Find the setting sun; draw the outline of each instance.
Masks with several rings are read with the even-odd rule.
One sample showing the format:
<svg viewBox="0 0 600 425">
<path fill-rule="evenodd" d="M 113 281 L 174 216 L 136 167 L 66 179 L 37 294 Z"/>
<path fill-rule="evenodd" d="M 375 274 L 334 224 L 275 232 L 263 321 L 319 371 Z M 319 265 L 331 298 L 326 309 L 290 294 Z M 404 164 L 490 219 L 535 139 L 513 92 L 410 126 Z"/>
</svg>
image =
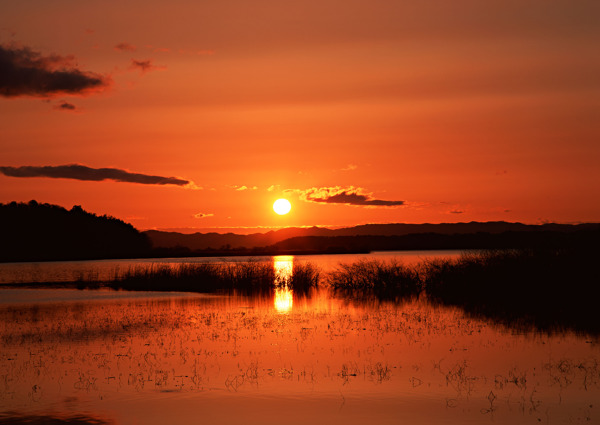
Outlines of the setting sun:
<svg viewBox="0 0 600 425">
<path fill-rule="evenodd" d="M 291 208 L 291 205 L 289 201 L 285 199 L 279 199 L 275 201 L 273 205 L 273 209 L 276 213 L 280 215 L 284 215 L 290 212 Z"/>
</svg>

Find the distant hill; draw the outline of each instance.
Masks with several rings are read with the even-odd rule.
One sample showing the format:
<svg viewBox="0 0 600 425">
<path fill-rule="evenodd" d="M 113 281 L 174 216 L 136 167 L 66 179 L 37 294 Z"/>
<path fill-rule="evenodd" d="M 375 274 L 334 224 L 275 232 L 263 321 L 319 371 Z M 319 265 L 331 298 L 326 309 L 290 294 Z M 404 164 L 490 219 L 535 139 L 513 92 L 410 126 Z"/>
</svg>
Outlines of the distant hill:
<svg viewBox="0 0 600 425">
<path fill-rule="evenodd" d="M 147 235 L 155 248 L 167 248 L 184 247 L 193 250 L 220 249 L 264 247 L 269 246 L 286 239 L 294 237 L 305 236 L 332 236 L 333 230 L 322 228 L 314 227 L 309 229 L 297 228 L 288 228 L 275 231 L 245 235 L 230 233 L 221 234 L 217 233 L 204 233 L 184 234 L 176 232 L 167 232 L 152 230 L 142 232 Z"/>
<path fill-rule="evenodd" d="M 85 211 L 79 206 L 74 206 L 70 211 L 57 205 L 43 204 L 33 201 L 27 203 L 18 203 L 0 204 L 0 262 L 17 261 L 79 260 L 88 259 L 115 258 L 129 258 L 149 255 L 150 245 L 147 236 L 141 233 L 131 225 L 113 217 L 96 215 Z"/>
<path fill-rule="evenodd" d="M 460 242 L 450 243 L 451 238 L 458 241 L 458 235 L 490 234 L 495 235 L 510 233 L 523 235 L 530 232 L 545 232 L 570 233 L 585 230 L 599 229 L 600 225 L 595 223 L 574 225 L 557 224 L 529 225 L 519 223 L 497 222 L 471 222 L 467 223 L 413 224 L 394 223 L 390 224 L 370 224 L 338 229 L 331 229 L 315 227 L 309 228 L 291 228 L 249 235 L 206 233 L 183 234 L 175 232 L 149 231 L 144 232 L 156 248 L 185 248 L 193 251 L 211 249 L 216 250 L 246 248 L 271 248 L 296 250 L 301 248 L 322 249 L 326 246 L 339 247 L 349 244 L 354 247 L 377 246 L 373 249 L 436 249 L 441 246 L 460 245 L 459 250 L 464 244 L 475 243 L 474 237 L 461 236 Z M 383 237 L 378 239 L 371 238 L 372 244 L 361 243 L 360 238 L 350 239 L 358 236 Z M 393 240 L 385 237 L 402 237 L 402 241 L 397 238 Z M 423 235 L 419 237 L 405 237 L 409 235 Z M 313 238 L 302 241 L 298 238 Z M 481 236 L 477 243 L 482 245 Z M 397 248 L 380 248 L 385 246 Z M 293 241 L 282 242 L 293 238 Z M 439 237 L 427 236 L 433 234 Z M 494 239 L 500 241 L 499 236 Z M 331 238 L 341 238 L 336 240 Z"/>
</svg>

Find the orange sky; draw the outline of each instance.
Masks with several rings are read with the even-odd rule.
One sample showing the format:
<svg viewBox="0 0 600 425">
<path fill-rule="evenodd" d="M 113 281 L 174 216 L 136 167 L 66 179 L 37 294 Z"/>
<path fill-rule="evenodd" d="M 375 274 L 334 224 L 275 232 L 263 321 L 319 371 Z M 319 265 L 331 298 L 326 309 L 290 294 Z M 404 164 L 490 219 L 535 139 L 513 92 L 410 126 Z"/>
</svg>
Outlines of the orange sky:
<svg viewBox="0 0 600 425">
<path fill-rule="evenodd" d="M 116 216 L 142 229 L 184 228 L 247 231 L 280 226 L 349 226 L 357 224 L 395 222 L 520 221 L 525 223 L 600 221 L 600 25 L 600 2 L 585 0 L 509 1 L 505 0 L 341 1 L 210 0 L 200 1 L 33 1 L 0 4 L 0 202 L 36 200 Z M 72 168 L 50 168 L 77 164 L 93 169 L 111 168 L 148 176 L 173 177 L 194 183 L 185 185 L 48 177 L 50 171 L 72 173 Z M 292 201 L 292 213 L 276 216 L 270 206 L 280 196 Z M 17 177 L 28 165 L 37 177 Z"/>
</svg>

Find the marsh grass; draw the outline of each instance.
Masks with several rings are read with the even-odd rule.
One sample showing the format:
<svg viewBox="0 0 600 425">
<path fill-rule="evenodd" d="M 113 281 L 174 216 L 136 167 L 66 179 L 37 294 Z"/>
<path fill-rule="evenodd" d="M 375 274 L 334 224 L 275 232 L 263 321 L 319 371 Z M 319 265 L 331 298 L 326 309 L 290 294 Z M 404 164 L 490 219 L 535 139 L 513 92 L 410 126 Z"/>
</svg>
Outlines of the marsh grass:
<svg viewBox="0 0 600 425">
<path fill-rule="evenodd" d="M 271 294 L 276 286 L 287 286 L 300 294 L 304 294 L 319 285 L 319 269 L 310 263 L 294 265 L 291 276 L 283 278 L 277 275 L 272 263 L 256 261 L 242 261 L 230 263 L 183 263 L 175 265 L 154 264 L 149 266 L 132 267 L 123 272 L 117 272 L 105 286 L 115 289 L 138 291 L 170 291 L 193 292 L 234 292 L 247 295 L 266 294 Z M 98 284 L 94 282 L 88 282 L 92 287 Z"/>
<path fill-rule="evenodd" d="M 399 300 L 418 296 L 422 290 L 422 286 L 420 270 L 415 267 L 408 267 L 395 260 L 388 262 L 373 260 L 360 260 L 360 261 L 348 264 L 339 264 L 338 268 L 327 275 L 327 281 L 334 291 L 342 295 L 350 297 L 366 297 L 373 296 L 381 300 Z"/>
<path fill-rule="evenodd" d="M 465 255 L 455 261 L 431 261 L 424 265 L 426 270 L 423 288 L 429 300 L 441 304 L 457 306 L 472 314 L 493 318 L 504 323 L 530 325 L 543 329 L 552 328 L 568 328 L 600 333 L 600 321 L 596 312 L 600 291 L 600 273 L 595 261 L 586 253 L 576 250 L 538 250 L 487 251 L 476 255 Z"/>
<path fill-rule="evenodd" d="M 375 298 L 381 301 L 399 301 L 423 296 L 432 303 L 459 307 L 475 316 L 489 318 L 511 326 L 552 330 L 571 329 L 589 333 L 600 334 L 600 321 L 596 312 L 600 295 L 600 269 L 597 265 L 597 253 L 576 249 L 537 249 L 533 250 L 508 250 L 465 253 L 457 259 L 440 259 L 425 261 L 410 267 L 396 261 L 388 262 L 365 260 L 349 264 L 342 264 L 327 276 L 328 284 L 338 293 L 347 297 Z"/>
<path fill-rule="evenodd" d="M 292 269 L 292 273 L 288 280 L 283 284 L 286 284 L 293 290 L 295 294 L 304 296 L 309 294 L 311 290 L 318 288 L 320 286 L 321 278 L 321 269 L 312 263 L 301 263 L 303 264 L 294 263 Z"/>
<path fill-rule="evenodd" d="M 125 271 L 116 271 L 110 282 L 97 282 L 92 276 L 82 276 L 76 283 L 79 288 L 111 287 L 115 289 L 147 291 L 225 292 L 249 295 L 272 295 L 276 287 L 285 286 L 293 290 L 295 296 L 308 296 L 311 290 L 325 285 L 341 296 L 352 299 L 400 302 L 421 297 L 435 304 L 459 307 L 471 315 L 487 318 L 512 326 L 552 330 L 569 329 L 586 333 L 600 334 L 600 322 L 597 312 L 600 295 L 600 269 L 597 265 L 600 249 L 588 244 L 581 247 L 551 247 L 531 249 L 467 252 L 457 259 L 440 259 L 424 261 L 416 265 L 408 266 L 396 260 L 389 261 L 363 260 L 357 262 L 339 264 L 335 271 L 324 273 L 312 263 L 294 263 L 290 276 L 278 275 L 272 262 L 250 261 L 227 263 L 185 263 L 174 265 L 158 265 L 131 268 Z"/>
</svg>

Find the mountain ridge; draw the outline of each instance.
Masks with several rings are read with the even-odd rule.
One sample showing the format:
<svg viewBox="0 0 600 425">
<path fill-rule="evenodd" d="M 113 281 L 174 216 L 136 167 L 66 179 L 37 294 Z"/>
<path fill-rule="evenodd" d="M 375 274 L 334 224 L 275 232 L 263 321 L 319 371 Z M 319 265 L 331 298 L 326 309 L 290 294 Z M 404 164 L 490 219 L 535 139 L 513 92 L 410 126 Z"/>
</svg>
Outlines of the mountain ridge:
<svg viewBox="0 0 600 425">
<path fill-rule="evenodd" d="M 375 236 L 404 236 L 412 234 L 433 234 L 449 235 L 483 233 L 496 234 L 507 232 L 574 232 L 580 230 L 599 228 L 600 224 L 596 223 L 566 224 L 548 223 L 536 225 L 500 221 L 482 222 L 473 221 L 456 223 L 434 223 L 412 224 L 406 223 L 368 224 L 336 229 L 331 229 L 318 227 L 304 228 L 289 228 L 260 233 L 244 235 L 229 232 L 224 234 L 215 232 L 186 234 L 177 232 L 166 232 L 155 230 L 149 230 L 142 232 L 147 235 L 155 248 L 168 248 L 183 247 L 192 250 L 251 248 L 259 248 L 272 246 L 290 238 L 307 237 Z"/>
</svg>

